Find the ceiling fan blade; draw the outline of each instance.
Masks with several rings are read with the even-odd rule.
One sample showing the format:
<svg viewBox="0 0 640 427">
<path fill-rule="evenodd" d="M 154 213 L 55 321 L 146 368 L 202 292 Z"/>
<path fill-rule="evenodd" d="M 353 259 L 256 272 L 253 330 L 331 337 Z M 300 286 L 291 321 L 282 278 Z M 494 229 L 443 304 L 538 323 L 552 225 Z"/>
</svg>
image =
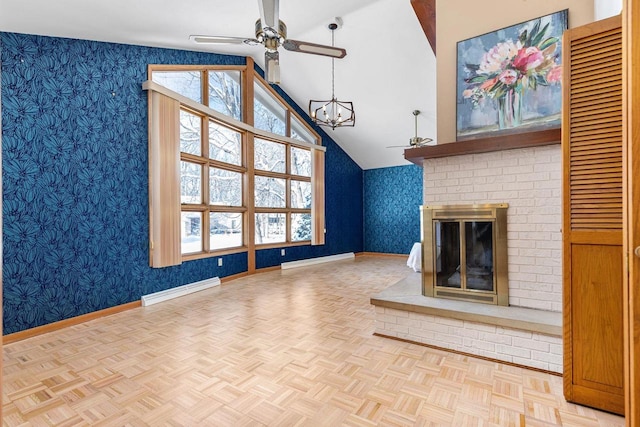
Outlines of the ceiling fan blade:
<svg viewBox="0 0 640 427">
<path fill-rule="evenodd" d="M 204 44 L 240 44 L 255 45 L 260 44 L 258 40 L 249 38 L 219 36 L 192 35 L 188 38 L 193 41 L 197 43 Z"/>
<path fill-rule="evenodd" d="M 345 49 L 331 46 L 323 45 L 301 41 L 288 39 L 283 42 L 282 46 L 287 50 L 291 51 L 332 57 L 337 58 L 343 58 L 347 54 Z"/>
<path fill-rule="evenodd" d="M 280 82 L 279 52 L 277 51 L 265 51 L 265 76 L 268 83 L 273 84 L 279 84 Z"/>
<path fill-rule="evenodd" d="M 259 5 L 262 28 L 270 28 L 274 29 L 277 34 L 278 29 L 279 17 L 279 0 L 258 0 Z"/>
<path fill-rule="evenodd" d="M 392 146 L 387 146 L 384 148 L 411 148 L 411 146 L 407 145 L 396 145 Z"/>
</svg>

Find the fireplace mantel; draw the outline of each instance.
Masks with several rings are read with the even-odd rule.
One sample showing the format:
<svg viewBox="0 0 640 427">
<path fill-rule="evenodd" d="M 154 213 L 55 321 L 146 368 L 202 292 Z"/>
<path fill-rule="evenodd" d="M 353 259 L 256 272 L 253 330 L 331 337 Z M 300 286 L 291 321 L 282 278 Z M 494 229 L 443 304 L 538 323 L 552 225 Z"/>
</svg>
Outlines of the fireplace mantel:
<svg viewBox="0 0 640 427">
<path fill-rule="evenodd" d="M 504 135 L 473 139 L 463 141 L 406 149 L 404 152 L 405 159 L 421 167 L 424 159 L 447 157 L 468 154 L 482 153 L 557 144 L 561 143 L 561 128 L 555 128 L 546 130 Z"/>
</svg>

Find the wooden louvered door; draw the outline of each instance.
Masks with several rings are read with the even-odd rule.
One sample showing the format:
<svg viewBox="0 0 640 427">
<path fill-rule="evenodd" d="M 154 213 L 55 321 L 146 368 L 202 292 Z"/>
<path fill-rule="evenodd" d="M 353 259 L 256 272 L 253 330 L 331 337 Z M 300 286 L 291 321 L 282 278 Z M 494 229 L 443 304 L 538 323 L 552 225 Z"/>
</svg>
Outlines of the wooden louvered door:
<svg viewBox="0 0 640 427">
<path fill-rule="evenodd" d="M 640 59 L 640 3 L 636 0 L 626 0 L 623 4 L 623 50 L 623 93 L 625 104 L 623 120 L 625 136 L 624 166 L 625 192 L 624 206 L 626 217 L 624 221 L 624 236 L 625 270 L 624 274 L 625 284 L 625 348 L 626 352 L 625 363 L 626 426 L 640 426 L 640 207 Z"/>
<path fill-rule="evenodd" d="M 624 414 L 623 271 L 622 231 L 623 227 L 622 140 L 622 39 L 621 20 L 619 16 L 566 31 L 564 36 L 563 121 L 562 143 L 563 155 L 563 304 L 564 326 L 564 392 L 567 400 L 620 414 Z"/>
</svg>

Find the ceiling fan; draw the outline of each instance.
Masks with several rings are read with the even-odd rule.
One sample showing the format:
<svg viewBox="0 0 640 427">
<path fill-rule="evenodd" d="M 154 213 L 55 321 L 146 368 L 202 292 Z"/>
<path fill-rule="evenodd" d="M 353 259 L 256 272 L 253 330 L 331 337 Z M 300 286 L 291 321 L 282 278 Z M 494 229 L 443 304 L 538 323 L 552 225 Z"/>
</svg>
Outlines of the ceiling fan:
<svg viewBox="0 0 640 427">
<path fill-rule="evenodd" d="M 265 48 L 265 75 L 268 82 L 274 84 L 280 83 L 279 55 L 278 50 L 280 46 L 289 51 L 326 56 L 337 58 L 343 58 L 346 54 L 346 49 L 289 39 L 287 39 L 287 27 L 279 18 L 279 0 L 258 0 L 260 16 L 255 25 L 255 38 L 229 37 L 223 36 L 191 35 L 190 39 L 197 43 L 208 44 L 238 44 L 255 45 L 262 44 Z"/>
<path fill-rule="evenodd" d="M 432 138 L 424 138 L 418 137 L 417 132 L 417 117 L 420 113 L 420 110 L 415 110 L 411 113 L 414 115 L 415 125 L 415 136 L 409 139 L 409 145 L 404 145 L 388 146 L 385 148 L 413 148 L 420 147 L 426 145 L 435 145 L 435 144 Z"/>
</svg>

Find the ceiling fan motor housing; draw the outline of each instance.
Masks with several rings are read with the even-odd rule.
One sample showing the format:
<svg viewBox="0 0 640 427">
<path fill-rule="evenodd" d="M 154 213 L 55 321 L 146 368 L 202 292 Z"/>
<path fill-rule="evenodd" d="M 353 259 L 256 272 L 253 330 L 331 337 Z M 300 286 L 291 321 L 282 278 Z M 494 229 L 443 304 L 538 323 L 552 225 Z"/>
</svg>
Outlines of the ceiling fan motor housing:
<svg viewBox="0 0 640 427">
<path fill-rule="evenodd" d="M 276 29 L 270 28 L 269 27 L 263 28 L 262 26 L 261 19 L 258 19 L 255 24 L 255 38 L 261 42 L 265 41 L 265 46 L 267 49 L 271 49 L 275 50 L 287 37 L 287 28 L 285 23 L 281 20 L 277 21 L 279 22 L 278 28 L 276 34 Z M 275 42 L 275 46 L 271 43 L 268 42 L 272 40 Z"/>
</svg>

